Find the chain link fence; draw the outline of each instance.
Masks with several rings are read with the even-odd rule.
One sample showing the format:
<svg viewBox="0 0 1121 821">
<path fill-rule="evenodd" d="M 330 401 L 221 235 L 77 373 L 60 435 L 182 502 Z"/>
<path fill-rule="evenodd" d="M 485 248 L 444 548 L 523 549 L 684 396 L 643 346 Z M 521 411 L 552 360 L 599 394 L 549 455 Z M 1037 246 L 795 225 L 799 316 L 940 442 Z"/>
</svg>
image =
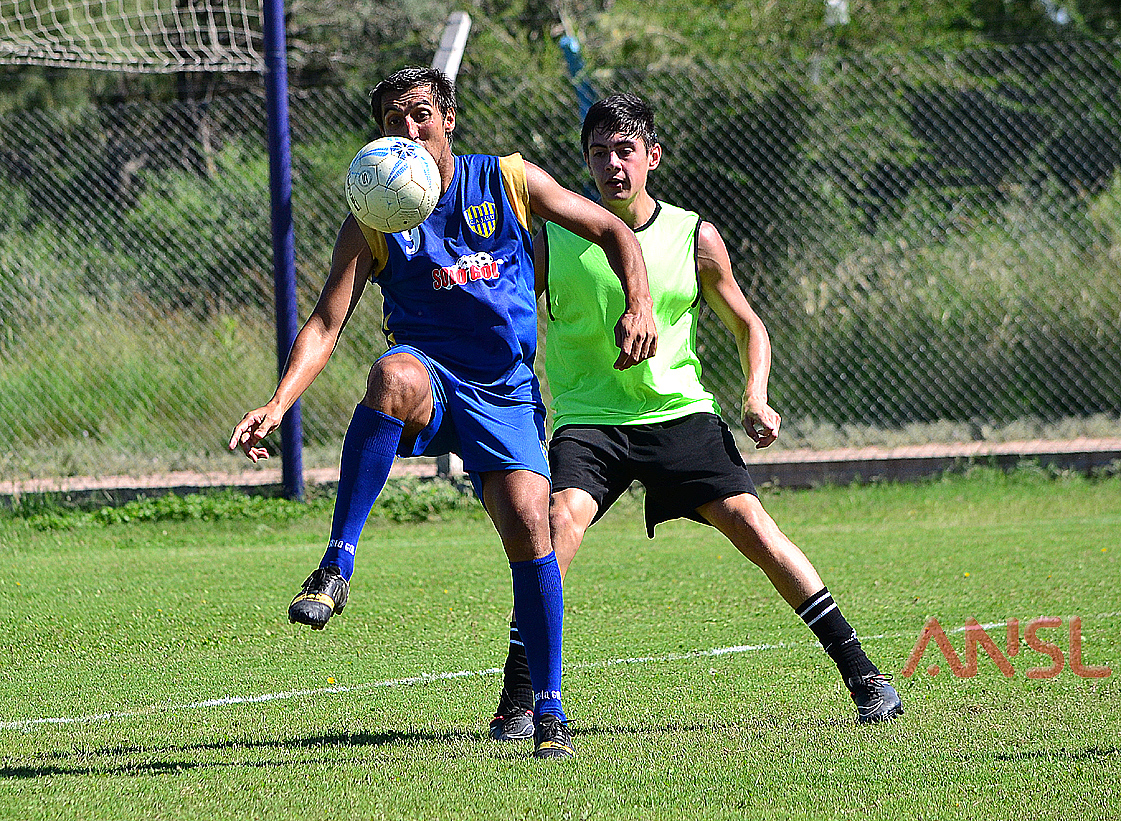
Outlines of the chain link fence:
<svg viewBox="0 0 1121 821">
<path fill-rule="evenodd" d="M 721 230 L 744 289 L 770 329 L 774 350 L 770 400 L 783 416 L 786 447 L 1034 436 L 1118 435 L 1121 425 L 1121 66 L 1116 43 L 1064 43 L 894 57 L 743 65 L 727 71 L 693 66 L 589 75 L 597 94 L 634 90 L 654 103 L 666 156 L 651 185 L 657 196 L 697 211 Z M 264 93 L 244 90 L 202 101 L 27 112 L 0 117 L 0 392 L 0 479 L 234 467 L 224 441 L 244 411 L 266 401 L 277 381 Z M 333 89 L 292 91 L 293 187 L 300 316 L 308 315 L 328 266 L 333 238 L 346 209 L 341 183 L 351 156 L 375 133 L 363 94 Z M 520 152 L 577 190 L 589 190 L 580 157 L 576 91 L 561 73 L 502 76 L 472 72 L 469 59 L 461 73 L 457 151 Z M 329 367 L 304 397 L 305 465 L 332 465 L 372 359 L 384 349 L 377 289 L 370 287 Z M 707 380 L 731 421 L 737 416 L 743 383 L 733 340 L 709 311 L 699 338 Z"/>
</svg>

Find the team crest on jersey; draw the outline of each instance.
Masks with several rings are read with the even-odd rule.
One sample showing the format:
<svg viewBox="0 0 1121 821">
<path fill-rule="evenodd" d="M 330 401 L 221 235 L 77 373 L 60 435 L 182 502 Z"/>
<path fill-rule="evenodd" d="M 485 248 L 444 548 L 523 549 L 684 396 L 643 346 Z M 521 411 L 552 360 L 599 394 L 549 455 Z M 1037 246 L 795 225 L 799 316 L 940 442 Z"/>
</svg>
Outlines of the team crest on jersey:
<svg viewBox="0 0 1121 821">
<path fill-rule="evenodd" d="M 465 221 L 472 231 L 482 237 L 487 238 L 493 235 L 496 225 L 496 213 L 495 204 L 489 201 L 485 201 L 480 204 L 469 206 L 464 212 Z"/>
</svg>

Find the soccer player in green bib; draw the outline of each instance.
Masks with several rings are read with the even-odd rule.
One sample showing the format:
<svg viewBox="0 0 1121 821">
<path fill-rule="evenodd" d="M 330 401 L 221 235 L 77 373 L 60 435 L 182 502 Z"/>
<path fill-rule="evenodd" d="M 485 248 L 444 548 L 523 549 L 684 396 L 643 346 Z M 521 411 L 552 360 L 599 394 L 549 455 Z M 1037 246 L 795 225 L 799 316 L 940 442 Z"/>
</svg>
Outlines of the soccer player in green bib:
<svg viewBox="0 0 1121 821">
<path fill-rule="evenodd" d="M 617 369 L 613 326 L 624 305 L 621 286 L 599 247 L 550 222 L 534 239 L 537 289 L 546 295 L 546 372 L 553 397 L 554 431 L 548 452 L 552 477 L 550 517 L 551 538 L 563 578 L 587 530 L 636 479 L 645 486 L 645 521 L 650 538 L 659 522 L 686 517 L 714 526 L 746 557 L 761 568 L 781 596 L 805 622 L 837 666 L 863 724 L 892 719 L 903 712 L 899 695 L 870 660 L 810 561 L 764 510 L 733 438 L 711 393 L 702 386 L 695 339 L 702 298 L 734 335 L 745 380 L 741 421 L 758 449 L 772 444 L 779 434 L 780 415 L 768 405 L 770 346 L 767 330 L 735 281 L 726 247 L 717 229 L 696 214 L 654 199 L 647 191 L 648 174 L 659 166 L 662 152 L 650 107 L 634 94 L 619 94 L 597 102 L 589 109 L 581 133 L 583 156 L 605 207 L 634 229 L 646 262 L 659 337 L 656 355 L 629 369 Z M 489 733 L 500 741 L 532 735 L 532 692 L 516 622 L 512 622 L 503 690 Z"/>
</svg>

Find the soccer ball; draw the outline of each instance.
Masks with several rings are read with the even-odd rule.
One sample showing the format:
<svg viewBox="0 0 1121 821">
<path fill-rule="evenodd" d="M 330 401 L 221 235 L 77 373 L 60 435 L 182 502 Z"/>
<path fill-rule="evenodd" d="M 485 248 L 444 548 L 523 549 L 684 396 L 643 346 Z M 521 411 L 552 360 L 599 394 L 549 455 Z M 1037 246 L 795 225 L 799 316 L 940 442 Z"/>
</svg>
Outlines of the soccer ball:
<svg viewBox="0 0 1121 821">
<path fill-rule="evenodd" d="M 420 225 L 433 211 L 441 194 L 441 177 L 435 160 L 421 144 L 401 137 L 383 137 L 366 144 L 351 162 L 345 184 L 345 195 L 351 211 L 360 222 L 383 233 L 395 233 L 408 231 Z"/>
</svg>

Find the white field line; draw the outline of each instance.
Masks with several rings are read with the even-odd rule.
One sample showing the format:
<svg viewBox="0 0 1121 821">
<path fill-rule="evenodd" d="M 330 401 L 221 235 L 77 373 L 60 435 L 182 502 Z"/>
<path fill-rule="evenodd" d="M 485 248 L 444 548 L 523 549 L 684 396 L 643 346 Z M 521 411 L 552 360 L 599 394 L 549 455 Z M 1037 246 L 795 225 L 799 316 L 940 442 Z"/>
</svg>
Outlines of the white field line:
<svg viewBox="0 0 1121 821">
<path fill-rule="evenodd" d="M 503 668 L 490 668 L 481 670 L 435 673 L 349 686 L 336 686 L 262 694 L 254 696 L 234 696 L 176 705 L 153 705 L 136 710 L 103 713 L 72 717 L 45 717 L 0 723 L 0 730 L 23 730 L 42 725 L 58 725 L 83 724 L 146 716 L 175 711 L 213 708 L 244 704 L 251 704 L 321 695 L 360 692 L 389 687 L 400 687 L 454 679 L 500 675 Z M 596 662 L 565 664 L 565 670 L 603 668 L 615 666 L 667 662 L 751 652 L 766 651 L 801 646 L 806 642 L 744 645 L 651 656 L 620 658 Z M 912 634 L 894 633 L 861 637 L 863 641 L 871 640 L 905 638 Z M 1081 618 L 1094 620 L 1119 617 L 1121 613 L 1105 613 Z M 981 624 L 983 630 L 1005 626 L 1006 621 Z M 965 632 L 968 628 L 963 626 L 944 630 L 948 634 Z"/>
<path fill-rule="evenodd" d="M 393 679 L 350 686 L 337 686 L 263 694 L 254 696 L 234 696 L 176 705 L 153 705 L 136 710 L 111 712 L 72 717 L 47 717 L 0 723 L 0 730 L 19 730 L 44 725 L 82 724 L 145 716 L 175 711 L 260 703 L 319 695 L 353 693 L 389 687 L 399 687 L 462 678 L 501 675 L 503 668 L 490 668 L 476 671 L 462 671 L 426 674 L 408 678 Z M 564 669 L 593 669 L 620 665 L 665 662 L 746 652 L 775 649 L 794 645 L 778 644 L 761 644 L 721 648 L 658 656 L 623 658 L 578 664 L 566 664 Z"/>
</svg>

